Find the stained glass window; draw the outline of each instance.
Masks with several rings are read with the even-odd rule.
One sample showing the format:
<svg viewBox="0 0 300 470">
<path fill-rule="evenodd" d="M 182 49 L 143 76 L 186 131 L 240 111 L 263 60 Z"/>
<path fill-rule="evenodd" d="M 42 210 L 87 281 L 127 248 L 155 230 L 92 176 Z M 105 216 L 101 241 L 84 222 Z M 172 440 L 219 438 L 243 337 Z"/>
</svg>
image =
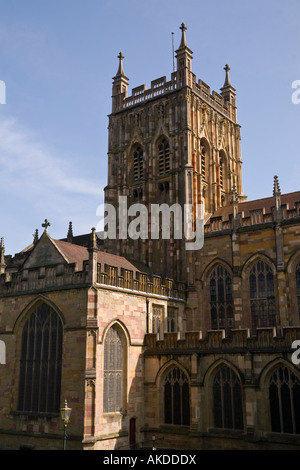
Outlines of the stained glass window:
<svg viewBox="0 0 300 470">
<path fill-rule="evenodd" d="M 243 429 L 242 395 L 241 390 L 241 383 L 236 373 L 228 366 L 224 366 L 216 373 L 213 384 L 213 405 L 214 427 L 218 428 L 235 429 Z"/>
<path fill-rule="evenodd" d="M 291 370 L 283 366 L 280 366 L 275 370 L 271 376 L 269 384 L 269 394 L 272 432 L 289 433 L 300 434 L 300 380 Z"/>
<path fill-rule="evenodd" d="M 62 323 L 57 313 L 48 305 L 43 302 L 30 316 L 23 327 L 22 336 L 20 367 L 19 388 L 18 411 L 44 413 L 59 413 L 61 378 L 62 352 L 62 340 L 63 334 Z"/>
<path fill-rule="evenodd" d="M 165 377 L 164 386 L 164 420 L 165 424 L 186 425 L 190 425 L 190 404 L 189 383 L 188 378 L 184 372 L 178 367 L 174 367 L 168 371 Z"/>
<path fill-rule="evenodd" d="M 274 289 L 274 276 L 270 266 L 266 263 L 260 260 L 251 268 L 249 281 L 250 283 L 250 304 L 251 312 L 252 330 L 258 327 L 268 327 L 276 325 L 275 294 Z"/>
<path fill-rule="evenodd" d="M 211 329 L 224 329 L 228 331 L 234 327 L 234 315 L 232 297 L 232 280 L 230 274 L 223 266 L 219 265 L 212 271 L 210 278 L 210 301 L 211 323 Z"/>
<path fill-rule="evenodd" d="M 122 407 L 123 357 L 123 349 L 121 337 L 117 327 L 113 325 L 108 331 L 105 338 L 104 349 L 104 376 L 103 395 L 104 405 L 103 403 L 104 412 L 120 412 Z"/>
</svg>

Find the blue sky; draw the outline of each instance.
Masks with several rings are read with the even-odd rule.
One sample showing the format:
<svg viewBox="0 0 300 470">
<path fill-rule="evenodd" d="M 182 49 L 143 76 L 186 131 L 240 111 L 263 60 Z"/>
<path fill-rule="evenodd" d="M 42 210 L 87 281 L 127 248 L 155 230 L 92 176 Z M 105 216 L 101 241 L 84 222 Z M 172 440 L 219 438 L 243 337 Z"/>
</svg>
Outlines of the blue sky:
<svg viewBox="0 0 300 470">
<path fill-rule="evenodd" d="M 152 80 L 165 75 L 169 80 L 172 69 L 172 31 L 176 49 L 180 42 L 180 25 L 183 20 L 187 27 L 187 44 L 193 52 L 192 71 L 217 92 L 224 83 L 224 64 L 229 63 L 231 83 L 237 89 L 238 119 L 241 126 L 244 191 L 250 200 L 272 195 L 273 175 L 278 174 L 282 193 L 299 190 L 300 106 L 292 103 L 292 83 L 300 78 L 300 0 L 184 0 L 150 0 L 146 2 L 135 0 L 0 0 L 0 79 L 6 84 L 6 104 L 0 104 L 0 237 L 4 237 L 6 253 L 16 253 L 31 243 L 35 229 L 42 233 L 41 225 L 46 217 L 51 221 L 50 234 L 53 238 L 66 237 L 69 221 L 73 222 L 74 234 L 88 233 L 99 221 L 96 208 L 103 202 L 103 189 L 107 182 L 107 116 L 111 111 L 111 94 L 112 78 L 117 71 L 119 50 L 125 55 L 124 68 L 129 81 L 129 90 L 144 83 L 149 87 Z"/>
</svg>

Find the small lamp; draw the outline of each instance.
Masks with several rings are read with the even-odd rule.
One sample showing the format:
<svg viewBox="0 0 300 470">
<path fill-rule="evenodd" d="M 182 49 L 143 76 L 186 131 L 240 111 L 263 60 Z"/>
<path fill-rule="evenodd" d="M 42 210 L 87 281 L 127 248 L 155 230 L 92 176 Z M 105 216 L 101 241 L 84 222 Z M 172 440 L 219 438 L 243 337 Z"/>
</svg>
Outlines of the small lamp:
<svg viewBox="0 0 300 470">
<path fill-rule="evenodd" d="M 73 408 L 68 407 L 67 402 L 67 400 L 65 400 L 65 406 L 62 408 L 60 408 L 60 415 L 64 425 L 64 431 L 63 450 L 67 449 L 66 448 L 66 441 L 67 437 L 66 428 L 69 422 L 72 409 Z"/>
</svg>

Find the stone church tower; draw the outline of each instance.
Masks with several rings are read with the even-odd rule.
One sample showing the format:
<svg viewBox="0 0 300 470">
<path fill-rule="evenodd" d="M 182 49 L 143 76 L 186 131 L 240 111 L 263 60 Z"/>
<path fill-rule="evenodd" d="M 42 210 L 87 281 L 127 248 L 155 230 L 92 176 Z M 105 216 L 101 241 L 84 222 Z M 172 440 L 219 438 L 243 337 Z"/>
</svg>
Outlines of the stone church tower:
<svg viewBox="0 0 300 470">
<path fill-rule="evenodd" d="M 229 65 L 225 66 L 225 81 L 220 94 L 210 91 L 209 86 L 201 80 L 197 81 L 192 69 L 192 52 L 187 45 L 185 24 L 181 23 L 181 43 L 176 51 L 177 69 L 171 75 L 171 80 L 167 82 L 165 76 L 152 81 L 150 90 L 144 84 L 132 89 L 132 95 L 128 97 L 128 79 L 124 72 L 122 51 L 119 55 L 119 65 L 117 73 L 113 79 L 112 96 L 112 112 L 109 117 L 108 178 L 108 183 L 105 189 L 105 202 L 119 208 L 119 196 L 127 196 L 127 207 L 138 203 L 146 206 L 149 216 L 149 235 L 151 228 L 150 216 L 152 204 L 178 205 L 183 209 L 188 204 L 192 206 L 194 221 L 196 217 L 196 204 L 201 208 L 201 216 L 205 221 L 219 208 L 230 203 L 232 198 L 232 190 L 235 186 L 240 203 L 246 199 L 243 194 L 242 183 L 240 140 L 240 127 L 237 121 L 236 95 L 229 78 Z M 174 219 L 172 219 L 170 237 L 165 240 L 161 232 L 158 241 L 150 236 L 144 240 L 142 236 L 135 240 L 126 238 L 106 241 L 107 250 L 141 261 L 165 276 L 185 280 L 189 257 L 185 247 L 184 235 L 180 240 L 174 234 Z M 117 214 L 117 227 L 121 224 Z"/>
</svg>

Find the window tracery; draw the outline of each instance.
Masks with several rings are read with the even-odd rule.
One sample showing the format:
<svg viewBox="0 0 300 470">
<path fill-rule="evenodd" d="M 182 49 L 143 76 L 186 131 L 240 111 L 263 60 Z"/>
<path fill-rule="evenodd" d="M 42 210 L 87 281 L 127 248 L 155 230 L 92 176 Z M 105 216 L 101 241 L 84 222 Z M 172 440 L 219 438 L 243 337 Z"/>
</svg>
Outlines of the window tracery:
<svg viewBox="0 0 300 470">
<path fill-rule="evenodd" d="M 59 413 L 61 380 L 62 354 L 62 342 L 63 332 L 61 319 L 55 311 L 46 303 L 42 303 L 32 313 L 24 325 L 22 333 L 19 386 L 18 411 L 44 413 Z"/>
</svg>

